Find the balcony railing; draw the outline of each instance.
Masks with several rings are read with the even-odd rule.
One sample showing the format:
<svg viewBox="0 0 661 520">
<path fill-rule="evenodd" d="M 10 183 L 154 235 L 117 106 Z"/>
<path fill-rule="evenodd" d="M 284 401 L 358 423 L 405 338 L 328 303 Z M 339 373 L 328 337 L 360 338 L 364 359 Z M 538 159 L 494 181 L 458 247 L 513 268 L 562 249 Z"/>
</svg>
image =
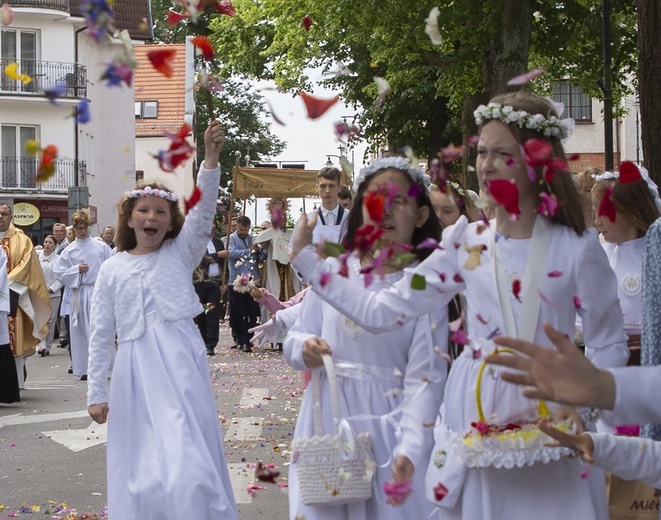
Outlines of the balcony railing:
<svg viewBox="0 0 661 520">
<path fill-rule="evenodd" d="M 65 98 L 85 98 L 87 94 L 87 67 L 78 64 L 46 61 L 26 60 L 16 61 L 19 65 L 18 72 L 30 76 L 33 80 L 26 84 L 18 80 L 12 79 L 3 73 L 0 79 L 0 95 L 16 95 L 45 96 L 47 89 L 52 89 L 59 85 L 62 87 L 59 96 Z M 2 59 L 0 63 L 0 71 L 4 71 L 6 66 L 16 60 Z"/>
<path fill-rule="evenodd" d="M 46 181 L 42 183 L 37 183 L 37 175 L 39 164 L 39 159 L 34 157 L 0 157 L 0 191 L 31 189 L 42 191 L 66 191 L 69 187 L 86 185 L 86 161 L 78 161 L 78 167 L 76 170 L 76 161 L 67 159 L 55 159 L 55 173 Z M 78 173 L 78 182 L 76 183 L 76 173 Z"/>
<path fill-rule="evenodd" d="M 18 8 L 32 8 L 51 9 L 68 12 L 70 11 L 70 0 L 4 0 L 4 3 L 8 3 L 11 7 Z"/>
</svg>

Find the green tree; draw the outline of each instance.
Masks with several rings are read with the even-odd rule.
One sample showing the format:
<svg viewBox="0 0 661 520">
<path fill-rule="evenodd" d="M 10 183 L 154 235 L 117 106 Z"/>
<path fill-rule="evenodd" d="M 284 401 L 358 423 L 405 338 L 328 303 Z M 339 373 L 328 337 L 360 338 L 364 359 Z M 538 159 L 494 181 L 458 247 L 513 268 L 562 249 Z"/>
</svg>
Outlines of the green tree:
<svg viewBox="0 0 661 520">
<path fill-rule="evenodd" d="M 507 80 L 535 65 L 547 66 L 549 80 L 535 82 L 537 88 L 548 92 L 552 80 L 564 78 L 581 85 L 593 96 L 601 97 L 595 81 L 601 76 L 600 0 L 439 0 L 440 14 L 437 20 L 444 43 L 435 47 L 423 30 L 432 5 L 410 0 L 363 0 L 235 0 L 237 18 L 214 20 L 212 37 L 226 71 L 274 80 L 281 89 L 293 92 L 309 89 L 310 83 L 305 71 L 307 67 L 320 67 L 328 72 L 341 64 L 343 73 L 328 78 L 327 83 L 338 88 L 345 102 L 358 106 L 364 111 L 360 121 L 369 140 L 377 146 L 399 147 L 408 143 L 418 154 L 433 157 L 440 146 L 475 132 L 472 113 L 477 104 L 506 89 Z M 635 13 L 629 0 L 612 0 L 614 35 L 615 99 L 625 90 L 624 75 L 635 67 Z M 377 91 L 373 76 L 385 77 L 393 90 L 380 107 L 376 105 Z M 307 33 L 301 22 L 306 15 L 314 22 Z"/>
<path fill-rule="evenodd" d="M 286 145 L 272 133 L 267 110 L 262 96 L 245 76 L 235 75 L 231 77 L 227 75 L 221 81 L 222 87 L 211 96 L 213 107 L 213 116 L 222 122 L 226 135 L 226 143 L 220 159 L 221 169 L 221 186 L 231 192 L 231 172 L 235 162 L 234 151 L 241 151 L 245 154 L 248 148 L 253 159 L 265 161 L 270 156 L 280 154 Z M 170 27 L 167 22 L 167 12 L 173 5 L 172 0 L 152 0 L 152 9 L 155 41 L 166 43 L 183 42 L 190 31 L 184 23 Z M 196 92 L 196 130 L 199 143 L 203 142 L 203 134 L 210 117 L 205 89 L 199 88 Z M 214 61 L 212 72 L 219 73 L 217 63 Z M 202 160 L 202 150 L 198 154 L 198 160 Z"/>
</svg>

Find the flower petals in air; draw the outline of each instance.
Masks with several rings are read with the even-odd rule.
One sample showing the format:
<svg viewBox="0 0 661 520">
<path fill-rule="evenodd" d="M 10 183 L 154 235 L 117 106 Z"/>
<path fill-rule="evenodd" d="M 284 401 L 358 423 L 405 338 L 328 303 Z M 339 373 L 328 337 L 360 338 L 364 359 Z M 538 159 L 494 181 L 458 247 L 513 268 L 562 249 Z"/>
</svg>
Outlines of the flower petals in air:
<svg viewBox="0 0 661 520">
<path fill-rule="evenodd" d="M 171 8 L 168 12 L 168 16 L 167 19 L 169 26 L 173 26 L 185 19 L 186 19 L 190 16 L 186 13 L 181 13 L 174 11 Z"/>
<path fill-rule="evenodd" d="M 188 199 L 184 198 L 185 206 L 185 210 L 186 214 L 200 202 L 202 194 L 200 188 L 196 185 L 194 188 L 190 198 Z"/>
<path fill-rule="evenodd" d="M 215 2 L 216 11 L 221 14 L 223 14 L 232 17 L 236 16 L 236 12 L 231 0 L 221 0 Z"/>
<path fill-rule="evenodd" d="M 48 145 L 42 150 L 41 159 L 38 169 L 36 178 L 37 182 L 42 183 L 48 181 L 55 172 L 55 162 L 59 151 L 55 145 Z"/>
<path fill-rule="evenodd" d="M 452 142 L 449 146 L 441 149 L 438 155 L 442 159 L 444 163 L 450 163 L 460 159 L 464 156 L 466 150 L 465 146 L 455 146 Z"/>
<path fill-rule="evenodd" d="M 9 26 L 12 22 L 14 17 L 14 13 L 8 4 L 4 3 L 0 9 L 0 23 L 4 26 Z"/>
<path fill-rule="evenodd" d="M 174 74 L 173 66 L 173 62 L 176 51 L 170 47 L 165 49 L 161 49 L 149 51 L 147 55 L 154 69 L 161 73 L 165 76 L 169 78 Z"/>
<path fill-rule="evenodd" d="M 377 107 L 380 107 L 384 100 L 387 95 L 391 92 L 391 88 L 388 81 L 384 78 L 380 77 L 373 77 L 375 85 L 376 83 L 378 95 L 375 103 Z"/>
<path fill-rule="evenodd" d="M 306 15 L 303 19 L 301 23 L 305 30 L 308 31 L 309 31 L 313 23 L 312 19 L 311 18 L 309 15 Z"/>
<path fill-rule="evenodd" d="M 623 161 L 620 166 L 619 171 L 619 179 L 622 184 L 634 182 L 641 179 L 642 177 L 641 173 L 638 167 L 633 162 L 629 161 Z"/>
<path fill-rule="evenodd" d="M 286 126 L 285 122 L 276 114 L 271 103 L 267 98 L 266 101 L 270 113 L 275 122 L 281 125 L 282 126 Z"/>
<path fill-rule="evenodd" d="M 582 305 L 582 303 L 580 298 L 578 295 L 574 295 L 573 298 L 573 303 L 576 309 L 580 309 Z"/>
<path fill-rule="evenodd" d="M 206 36 L 197 36 L 191 39 L 191 43 L 198 49 L 201 51 L 203 59 L 207 61 L 210 61 L 214 59 L 214 51 L 213 47 L 211 43 Z"/>
<path fill-rule="evenodd" d="M 89 122 L 91 118 L 90 114 L 89 105 L 89 100 L 82 98 L 76 108 L 76 121 L 80 124 L 85 124 Z"/>
<path fill-rule="evenodd" d="M 56 82 L 56 84 L 52 87 L 44 89 L 44 95 L 52 104 L 57 105 L 57 99 L 63 97 L 67 94 L 67 85 L 63 82 Z"/>
<path fill-rule="evenodd" d="M 612 198 L 613 185 L 610 185 L 606 190 L 600 202 L 598 210 L 598 216 L 603 216 L 607 218 L 612 222 L 615 222 L 616 218 L 616 208 Z"/>
<path fill-rule="evenodd" d="M 504 207 L 507 212 L 513 215 L 520 215 L 519 200 L 519 190 L 515 183 L 502 179 L 496 179 L 494 180 L 488 181 L 487 186 L 489 192 L 496 202 Z"/>
<path fill-rule="evenodd" d="M 524 149 L 526 163 L 533 167 L 545 164 L 550 157 L 552 150 L 551 144 L 547 141 L 540 139 L 530 139 L 525 142 L 523 147 Z"/>
<path fill-rule="evenodd" d="M 429 36 L 431 41 L 433 45 L 440 45 L 443 43 L 443 39 L 440 33 L 438 22 L 438 18 L 440 14 L 440 9 L 436 6 L 431 9 L 428 17 L 425 21 L 425 33 Z"/>
<path fill-rule="evenodd" d="M 4 72 L 9 78 L 20 82 L 26 85 L 30 83 L 32 79 L 29 75 L 20 73 L 18 71 L 19 65 L 16 61 L 8 64 L 5 68 Z"/>
<path fill-rule="evenodd" d="M 523 85 L 527 84 L 529 82 L 540 75 L 546 71 L 542 68 L 538 68 L 531 71 L 522 74 L 510 79 L 507 83 L 508 86 Z"/>
<path fill-rule="evenodd" d="M 174 171 L 177 167 L 189 159 L 193 155 L 195 148 L 190 145 L 186 139 L 191 131 L 191 127 L 187 124 L 183 124 L 176 135 L 168 132 L 163 135 L 172 141 L 168 150 L 161 150 L 156 157 L 159 163 L 159 167 L 164 171 L 170 173 Z"/>
<path fill-rule="evenodd" d="M 383 221 L 384 217 L 386 202 L 386 196 L 378 191 L 373 190 L 366 193 L 364 199 L 364 205 L 367 210 L 371 220 L 378 223 Z"/>
<path fill-rule="evenodd" d="M 304 103 L 307 113 L 308 118 L 315 120 L 320 117 L 334 105 L 339 101 L 338 95 L 330 99 L 324 99 L 313 96 L 301 91 L 300 96 Z"/>
</svg>

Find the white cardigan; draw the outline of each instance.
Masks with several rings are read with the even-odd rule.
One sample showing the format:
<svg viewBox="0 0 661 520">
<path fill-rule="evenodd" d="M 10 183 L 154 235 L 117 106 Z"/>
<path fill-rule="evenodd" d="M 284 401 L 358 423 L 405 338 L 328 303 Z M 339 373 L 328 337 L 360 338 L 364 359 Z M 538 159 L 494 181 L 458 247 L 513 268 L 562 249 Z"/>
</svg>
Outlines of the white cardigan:
<svg viewBox="0 0 661 520">
<path fill-rule="evenodd" d="M 91 316 L 92 330 L 90 342 L 100 341 L 114 343 L 115 331 L 119 343 L 138 339 L 145 331 L 145 322 L 143 298 L 143 285 L 147 286 L 157 304 L 159 317 L 163 321 L 175 321 L 186 318 L 191 318 L 204 311 L 192 286 L 192 273 L 205 252 L 211 231 L 211 224 L 216 211 L 220 169 L 208 170 L 201 166 L 198 178 L 198 185 L 202 193 L 201 201 L 187 214 L 183 228 L 176 238 L 165 240 L 158 251 L 154 269 L 141 278 L 127 276 L 116 255 L 104 262 L 98 276 L 92 300 Z M 112 323 L 108 318 L 113 316 Z"/>
</svg>

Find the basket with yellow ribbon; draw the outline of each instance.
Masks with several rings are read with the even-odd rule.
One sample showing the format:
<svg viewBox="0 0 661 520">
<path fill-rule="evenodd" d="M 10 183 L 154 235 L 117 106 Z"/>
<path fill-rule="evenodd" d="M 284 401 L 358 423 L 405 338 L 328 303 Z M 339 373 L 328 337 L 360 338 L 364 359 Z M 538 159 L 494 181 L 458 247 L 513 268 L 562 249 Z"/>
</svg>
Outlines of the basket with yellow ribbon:
<svg viewBox="0 0 661 520">
<path fill-rule="evenodd" d="M 482 378 L 487 362 L 482 362 L 478 372 L 475 392 L 478 421 L 471 423 L 471 429 L 465 433 L 458 444 L 460 458 L 465 466 L 473 468 L 484 467 L 509 468 L 530 466 L 536 463 L 548 463 L 573 454 L 572 449 L 545 445 L 554 440 L 539 430 L 537 426 L 540 420 L 544 420 L 561 431 L 574 433 L 576 429 L 574 424 L 569 420 L 553 421 L 545 401 L 539 401 L 536 419 L 512 422 L 502 425 L 489 423 L 484 414 L 482 403 Z M 497 353 L 514 353 L 509 349 L 496 349 Z"/>
</svg>

